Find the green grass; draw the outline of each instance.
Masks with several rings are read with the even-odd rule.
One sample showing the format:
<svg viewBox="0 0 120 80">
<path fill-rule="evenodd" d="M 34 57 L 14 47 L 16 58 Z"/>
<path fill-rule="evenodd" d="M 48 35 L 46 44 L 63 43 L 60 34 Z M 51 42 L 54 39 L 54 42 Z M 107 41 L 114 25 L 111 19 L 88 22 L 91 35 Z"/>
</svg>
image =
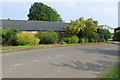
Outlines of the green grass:
<svg viewBox="0 0 120 80">
<path fill-rule="evenodd" d="M 115 80 L 120 80 L 120 75 L 119 77 L 120 73 L 120 64 L 118 65 L 116 65 L 102 73 L 101 78 L 103 79 L 101 80 L 106 80 L 106 78 L 113 78 Z"/>
<path fill-rule="evenodd" d="M 60 46 L 69 45 L 67 46 L 72 45 L 79 45 L 83 44 L 81 45 L 92 44 L 110 44 L 110 42 L 102 42 L 100 43 L 86 43 L 74 44 L 44 44 L 36 45 L 32 45 L 20 46 L 3 46 L 2 48 L 0 47 L 2 50 L 6 50 L 13 49 L 25 48 L 38 47 L 47 47 L 56 46 Z"/>
</svg>

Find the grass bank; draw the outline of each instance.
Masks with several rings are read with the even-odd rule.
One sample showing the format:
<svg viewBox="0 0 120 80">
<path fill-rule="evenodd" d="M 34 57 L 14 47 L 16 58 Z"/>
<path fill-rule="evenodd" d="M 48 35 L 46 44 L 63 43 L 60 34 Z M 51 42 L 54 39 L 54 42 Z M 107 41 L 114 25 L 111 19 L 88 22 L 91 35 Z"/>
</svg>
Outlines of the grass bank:
<svg viewBox="0 0 120 80">
<path fill-rule="evenodd" d="M 119 77 L 120 73 L 120 64 L 114 66 L 113 67 L 105 71 L 101 74 L 100 78 L 103 78 L 100 80 L 105 80 L 110 78 L 111 79 L 116 80 L 120 80 L 120 75 Z"/>
<path fill-rule="evenodd" d="M 32 45 L 18 46 L 2 46 L 1 50 L 2 49 L 3 50 L 7 50 L 14 49 L 12 50 L 22 48 L 26 48 L 39 47 L 54 47 L 58 46 L 56 47 L 61 46 L 69 46 L 80 45 L 84 45 L 97 44 L 111 44 L 111 42 L 103 42 L 99 43 L 86 43 L 72 44 L 44 44 L 36 45 Z"/>
</svg>

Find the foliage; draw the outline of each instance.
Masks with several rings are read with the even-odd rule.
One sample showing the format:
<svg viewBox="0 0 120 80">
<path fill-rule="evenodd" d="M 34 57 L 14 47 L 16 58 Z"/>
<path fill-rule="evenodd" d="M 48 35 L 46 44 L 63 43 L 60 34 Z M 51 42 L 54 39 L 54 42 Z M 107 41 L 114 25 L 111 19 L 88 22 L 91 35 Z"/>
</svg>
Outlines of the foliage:
<svg viewBox="0 0 120 80">
<path fill-rule="evenodd" d="M 118 64 L 105 71 L 100 75 L 101 80 L 111 79 L 115 80 L 119 80 L 120 78 L 119 73 L 120 75 L 120 71 L 119 67 L 120 69 L 120 64 Z"/>
<path fill-rule="evenodd" d="M 63 44 L 68 44 L 62 40 L 58 43 Z"/>
<path fill-rule="evenodd" d="M 98 27 L 97 24 L 98 26 L 98 21 L 96 21 L 91 18 L 87 19 L 85 22 L 85 26 L 86 24 L 85 28 L 86 34 L 88 32 L 89 33 L 93 33 L 91 32 L 97 31 Z"/>
<path fill-rule="evenodd" d="M 98 21 L 96 21 L 91 18 L 90 18 L 86 20 L 85 21 L 83 17 L 75 21 L 71 21 L 71 22 L 65 29 L 66 32 L 73 35 L 76 34 L 77 34 L 79 38 L 81 38 L 85 37 L 89 39 L 92 37 L 94 37 L 92 38 L 96 37 L 98 36 L 94 36 L 93 33 L 97 31 L 98 26 L 96 25 L 98 25 Z M 96 33 L 96 35 L 97 35 L 97 34 Z"/>
<path fill-rule="evenodd" d="M 93 32 L 91 38 L 95 39 L 94 40 L 94 42 L 98 42 L 100 38 L 99 39 L 99 34 L 95 32 Z"/>
<path fill-rule="evenodd" d="M 53 9 L 50 7 L 40 2 L 39 4 L 39 2 L 35 2 L 31 7 L 29 10 L 29 15 L 28 13 L 29 20 L 34 20 L 47 21 L 55 21 L 62 22 L 62 20 L 60 16 L 55 9 Z"/>
<path fill-rule="evenodd" d="M 46 44 L 54 43 L 57 42 L 58 38 L 58 36 L 56 32 L 52 31 L 41 31 L 37 33 L 36 36 L 37 37 L 41 40 L 41 43 Z"/>
<path fill-rule="evenodd" d="M 80 38 L 79 41 L 81 43 L 85 43 L 85 38 Z"/>
<path fill-rule="evenodd" d="M 63 41 L 69 44 L 78 43 L 79 42 L 79 38 L 75 35 L 71 36 L 70 36 L 62 38 Z"/>
<path fill-rule="evenodd" d="M 18 45 L 35 45 L 39 44 L 40 40 L 41 39 L 36 38 L 32 33 L 28 32 L 21 32 L 23 33 L 18 33 L 16 36 L 16 41 Z"/>
<path fill-rule="evenodd" d="M 110 34 L 109 30 L 105 29 L 98 29 L 97 33 L 102 35 L 106 41 L 110 38 L 111 38 L 111 32 Z"/>
<path fill-rule="evenodd" d="M 84 18 L 81 18 L 75 21 L 71 21 L 71 22 L 65 29 L 66 32 L 72 34 L 77 34 L 81 31 L 79 30 L 82 30 L 85 25 L 85 21 Z"/>
<path fill-rule="evenodd" d="M 0 27 L 0 45 L 2 42 L 2 27 Z"/>
<path fill-rule="evenodd" d="M 90 38 L 89 42 L 95 43 L 94 42 L 96 41 L 92 38 Z"/>
<path fill-rule="evenodd" d="M 5 45 L 16 45 L 16 34 L 20 32 L 21 32 L 21 30 L 10 28 L 4 28 L 6 29 L 2 29 L 2 44 Z"/>
<path fill-rule="evenodd" d="M 113 40 L 118 41 L 120 41 L 120 30 L 118 30 L 114 33 Z"/>
</svg>

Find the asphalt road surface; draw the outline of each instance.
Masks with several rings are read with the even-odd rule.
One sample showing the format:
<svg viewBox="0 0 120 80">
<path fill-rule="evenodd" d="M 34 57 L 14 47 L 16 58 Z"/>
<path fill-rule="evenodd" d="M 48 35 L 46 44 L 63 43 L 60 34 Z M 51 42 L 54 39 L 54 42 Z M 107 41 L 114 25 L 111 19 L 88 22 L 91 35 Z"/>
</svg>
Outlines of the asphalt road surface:
<svg viewBox="0 0 120 80">
<path fill-rule="evenodd" d="M 2 74 L 3 78 L 93 78 L 97 77 L 100 73 L 108 68 L 117 62 L 118 58 L 118 45 L 116 44 L 110 44 L 106 45 L 86 45 L 82 46 L 66 47 L 54 48 L 38 49 L 22 51 L 16 52 L 6 53 L 2 55 Z"/>
</svg>

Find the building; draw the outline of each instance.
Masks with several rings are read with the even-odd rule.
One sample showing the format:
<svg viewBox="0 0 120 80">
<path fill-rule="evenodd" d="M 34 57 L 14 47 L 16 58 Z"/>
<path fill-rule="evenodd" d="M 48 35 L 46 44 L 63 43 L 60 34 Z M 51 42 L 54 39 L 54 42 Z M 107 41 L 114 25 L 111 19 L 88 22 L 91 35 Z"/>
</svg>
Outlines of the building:
<svg viewBox="0 0 120 80">
<path fill-rule="evenodd" d="M 22 30 L 24 31 L 33 32 L 31 33 L 36 33 L 38 31 L 53 31 L 60 32 L 64 32 L 64 29 L 67 24 L 68 26 L 68 23 L 60 22 L 53 22 L 43 21 L 39 21 L 25 20 L 1 20 L 1 24 L 2 22 L 1 26 L 4 28 L 9 27 Z"/>
<path fill-rule="evenodd" d="M 114 33 L 114 28 L 111 27 L 106 25 L 99 25 L 99 27 L 98 25 L 99 29 L 106 29 L 110 31 L 112 33 Z"/>
<path fill-rule="evenodd" d="M 38 31 L 50 31 L 48 30 L 52 31 L 55 31 L 59 33 L 61 33 L 65 31 L 64 28 L 70 23 L 58 22 L 53 22 L 43 21 L 39 21 L 25 20 L 0 20 L 0 21 L 2 24 L 1 25 L 3 28 L 8 27 L 9 27 L 22 30 L 25 31 L 29 31 L 33 33 L 36 33 Z M 98 27 L 101 29 L 108 29 L 111 33 L 114 32 L 114 29 L 106 25 L 99 25 Z"/>
</svg>

